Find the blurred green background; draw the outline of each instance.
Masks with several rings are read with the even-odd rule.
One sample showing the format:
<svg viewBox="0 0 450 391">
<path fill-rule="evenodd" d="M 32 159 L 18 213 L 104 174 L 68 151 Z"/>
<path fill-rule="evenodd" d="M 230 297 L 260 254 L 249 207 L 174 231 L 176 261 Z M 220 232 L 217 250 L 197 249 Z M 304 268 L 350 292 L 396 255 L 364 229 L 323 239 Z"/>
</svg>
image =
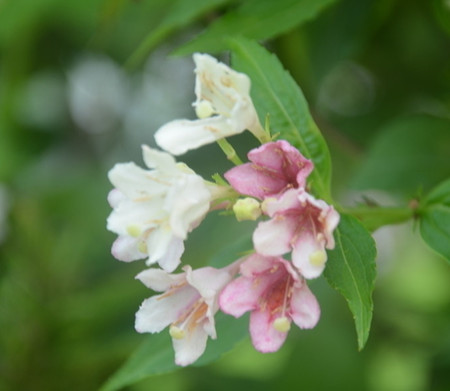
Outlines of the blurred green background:
<svg viewBox="0 0 450 391">
<path fill-rule="evenodd" d="M 155 28 L 173 1 L 119 0 L 0 0 L 0 390 L 96 390 L 121 364 L 144 338 L 134 331 L 134 314 L 142 300 L 151 294 L 134 277 L 144 266 L 142 262 L 123 264 L 109 254 L 114 235 L 105 230 L 105 220 L 110 210 L 105 198 L 111 187 L 106 173 L 116 162 L 133 160 L 141 165 L 140 144 L 153 144 L 152 134 L 160 125 L 175 118 L 193 117 L 193 63 L 189 57 L 169 57 L 170 53 L 239 1 L 224 1 L 221 8 L 213 10 L 172 34 L 164 34 L 146 61 L 132 68 L 124 66 L 143 39 Z M 327 8 L 319 17 L 270 41 L 269 48 L 277 54 L 301 86 L 330 147 L 334 166 L 334 194 L 344 203 L 351 203 L 364 193 L 384 203 L 406 203 L 450 175 L 450 2 L 446 0 L 342 0 Z M 310 285 L 322 305 L 322 317 L 318 327 L 309 331 L 292 330 L 284 347 L 277 354 L 259 355 L 246 340 L 216 363 L 152 377 L 126 389 L 177 391 L 204 390 L 297 390 L 442 391 L 450 389 L 450 272 L 447 264 L 422 243 L 412 224 L 381 229 L 376 234 L 379 250 L 373 329 L 365 350 L 358 352 L 352 318 L 342 297 L 332 290 L 321 277 Z M 216 250 L 235 240 L 246 226 L 237 231 L 232 217 L 210 216 L 189 238 L 186 262 L 204 266 Z M 216 146 L 208 146 L 181 158 L 206 178 L 231 166 Z M 230 140 L 242 154 L 256 143 L 246 134 Z M 397 172 L 402 160 L 391 160 L 397 155 L 418 165 L 417 170 Z M 425 135 L 414 146 L 407 133 Z M 389 154 L 381 143 L 396 147 Z M 404 181 L 386 181 L 391 175 Z"/>
</svg>

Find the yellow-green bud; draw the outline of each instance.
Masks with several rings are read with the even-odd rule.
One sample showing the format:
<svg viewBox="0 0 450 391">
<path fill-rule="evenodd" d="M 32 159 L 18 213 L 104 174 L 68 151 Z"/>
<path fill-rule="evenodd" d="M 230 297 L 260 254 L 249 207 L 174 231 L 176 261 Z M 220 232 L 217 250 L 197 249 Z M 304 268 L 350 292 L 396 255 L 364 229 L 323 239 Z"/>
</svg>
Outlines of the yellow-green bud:
<svg viewBox="0 0 450 391">
<path fill-rule="evenodd" d="M 255 220 L 260 217 L 261 213 L 260 203 L 256 200 L 252 198 L 246 197 L 248 198 L 239 199 L 233 206 L 233 210 L 238 221 L 251 220 Z"/>
</svg>

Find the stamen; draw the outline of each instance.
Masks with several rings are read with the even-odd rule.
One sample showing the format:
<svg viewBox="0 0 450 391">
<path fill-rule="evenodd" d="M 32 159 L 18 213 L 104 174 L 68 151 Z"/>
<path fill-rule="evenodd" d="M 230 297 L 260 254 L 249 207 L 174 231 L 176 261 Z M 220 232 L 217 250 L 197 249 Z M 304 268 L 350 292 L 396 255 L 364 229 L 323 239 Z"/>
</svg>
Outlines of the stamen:
<svg viewBox="0 0 450 391">
<path fill-rule="evenodd" d="M 321 266 L 326 262 L 327 258 L 326 252 L 322 250 L 317 250 L 309 255 L 309 260 L 312 265 L 317 266 Z"/>
<path fill-rule="evenodd" d="M 142 232 L 142 230 L 140 226 L 135 224 L 132 224 L 127 226 L 126 230 L 129 235 L 136 238 L 140 236 Z"/>
<path fill-rule="evenodd" d="M 291 324 L 288 318 L 284 316 L 278 318 L 273 322 L 273 326 L 275 330 L 285 333 L 289 331 L 290 329 Z"/>
<path fill-rule="evenodd" d="M 140 241 L 137 246 L 138 250 L 143 253 L 147 253 L 148 251 L 147 245 L 146 242 L 142 241 Z"/>
<path fill-rule="evenodd" d="M 195 107 L 196 114 L 199 119 L 202 119 L 210 117 L 214 112 L 214 108 L 210 102 L 206 100 L 201 100 Z"/>
<path fill-rule="evenodd" d="M 169 329 L 169 333 L 172 338 L 177 339 L 183 339 L 185 336 L 185 331 L 182 329 L 174 325 L 171 325 Z"/>
</svg>

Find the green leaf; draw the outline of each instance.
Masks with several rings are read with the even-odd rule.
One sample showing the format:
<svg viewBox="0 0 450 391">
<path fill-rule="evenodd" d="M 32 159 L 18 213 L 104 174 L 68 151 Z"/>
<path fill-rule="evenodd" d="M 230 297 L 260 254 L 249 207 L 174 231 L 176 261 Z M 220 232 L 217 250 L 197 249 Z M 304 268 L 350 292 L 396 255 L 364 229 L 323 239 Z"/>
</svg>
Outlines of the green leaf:
<svg viewBox="0 0 450 391">
<path fill-rule="evenodd" d="M 165 17 L 161 21 L 148 35 L 142 42 L 132 55 L 128 61 L 126 66 L 134 67 L 145 59 L 154 47 L 174 31 L 178 29 L 186 26 L 194 20 L 203 15 L 207 12 L 230 1 L 231 0 L 210 0 L 206 1 L 190 0 L 178 0 L 171 4 Z"/>
<path fill-rule="evenodd" d="M 170 372 L 180 368 L 174 364 L 174 354 L 170 338 L 168 332 L 164 331 L 159 334 L 149 335 L 142 344 L 129 358 L 124 364 L 102 387 L 100 391 L 115 391 L 144 379 L 150 376 Z M 239 319 L 220 313 L 216 317 L 216 329 L 218 338 L 215 340 L 208 339 L 207 347 L 205 352 L 194 365 L 198 366 L 207 364 L 219 358 L 226 352 L 234 348 L 236 344 L 248 336 L 248 316 L 244 316 Z"/>
<path fill-rule="evenodd" d="M 315 165 L 315 169 L 310 177 L 310 183 L 317 195 L 326 200 L 330 198 L 330 186 L 331 164 L 328 148 L 324 139 L 311 116 L 308 105 L 302 92 L 291 76 L 283 67 L 278 58 L 256 43 L 244 38 L 227 40 L 232 50 L 232 60 L 233 68 L 247 74 L 252 82 L 251 96 L 257 109 L 260 120 L 263 124 L 267 114 L 270 114 L 270 126 L 273 133 L 280 133 L 280 138 L 288 141 L 296 147 L 308 158 L 312 159 Z"/>
<path fill-rule="evenodd" d="M 395 192 L 406 195 L 412 195 L 422 189 L 428 190 L 450 175 L 449 153 L 450 149 L 450 120 L 423 115 L 416 115 L 398 119 L 388 124 L 381 132 L 353 180 L 352 187 L 359 189 L 380 189 Z"/>
<path fill-rule="evenodd" d="M 336 244 L 336 248 L 329 252 L 329 257 L 324 274 L 329 284 L 344 296 L 354 317 L 357 335 L 358 345 L 360 350 L 363 348 L 369 335 L 373 309 L 372 292 L 374 288 L 374 283 L 376 275 L 376 266 L 375 262 L 376 252 L 375 242 L 366 229 L 360 224 L 356 218 L 348 215 L 341 215 L 341 221 L 335 233 Z"/>
<path fill-rule="evenodd" d="M 443 256 L 448 261 L 450 261 L 450 179 L 448 179 L 442 183 L 430 192 L 424 201 L 424 205 L 420 212 L 420 231 L 423 239 L 429 246 Z"/>
<path fill-rule="evenodd" d="M 177 50 L 177 54 L 187 54 L 196 51 L 203 51 L 212 53 L 216 53 L 226 48 L 226 46 L 222 39 L 225 36 L 238 34 L 252 39 L 261 40 L 275 37 L 293 28 L 298 25 L 316 17 L 318 13 L 327 6 L 336 1 L 334 0 L 246 0 L 241 6 L 236 9 L 231 11 L 211 25 L 206 32 Z"/>
</svg>

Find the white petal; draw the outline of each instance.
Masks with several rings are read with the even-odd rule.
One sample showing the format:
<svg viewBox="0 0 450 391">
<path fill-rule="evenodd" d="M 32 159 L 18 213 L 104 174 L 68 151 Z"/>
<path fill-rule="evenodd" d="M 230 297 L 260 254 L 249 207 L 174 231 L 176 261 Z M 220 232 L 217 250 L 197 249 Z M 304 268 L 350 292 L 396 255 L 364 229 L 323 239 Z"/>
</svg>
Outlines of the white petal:
<svg viewBox="0 0 450 391">
<path fill-rule="evenodd" d="M 327 257 L 323 244 L 319 243 L 313 235 L 312 233 L 307 233 L 305 232 L 293 246 L 292 257 L 292 261 L 302 275 L 308 279 L 318 278 L 324 270 Z M 314 262 L 315 258 L 319 258 L 320 262 Z M 318 256 L 320 252 L 321 256 Z"/>
<path fill-rule="evenodd" d="M 170 274 L 163 270 L 154 268 L 150 268 L 143 271 L 138 274 L 135 278 L 139 280 L 147 287 L 155 291 L 161 292 L 166 291 L 172 287 L 181 284 L 186 281 L 185 273 L 174 274 Z"/>
<path fill-rule="evenodd" d="M 132 200 L 136 199 L 140 200 L 149 197 L 149 195 L 161 195 L 165 193 L 170 183 L 161 180 L 149 171 L 143 169 L 131 162 L 129 163 L 121 163 L 117 164 L 109 171 L 108 176 L 112 184 L 128 198 Z"/>
<path fill-rule="evenodd" d="M 154 296 L 148 299 L 144 300 L 136 314 L 135 327 L 138 332 L 148 332 L 153 333 L 161 331 L 170 324 L 178 320 L 199 296 L 197 292 L 187 285 L 177 290 L 171 294 Z"/>
<path fill-rule="evenodd" d="M 147 167 L 152 168 L 157 168 L 160 170 L 167 171 L 170 169 L 175 169 L 176 163 L 175 159 L 168 153 L 151 148 L 143 144 L 142 148 L 144 161 Z"/>
<path fill-rule="evenodd" d="M 117 259 L 125 262 L 129 262 L 134 261 L 140 259 L 146 258 L 147 254 L 142 252 L 138 250 L 138 240 L 135 238 L 124 236 L 119 236 L 113 243 L 111 251 L 113 256 Z"/>
<path fill-rule="evenodd" d="M 226 137 L 243 132 L 246 129 L 241 127 L 237 129 L 232 126 L 224 117 L 220 116 L 214 117 L 189 121 L 190 120 L 179 120 L 171 121 L 156 131 L 154 136 L 158 146 L 174 155 L 180 155 L 185 153 L 189 150 L 195 149 L 201 146 L 209 144 Z"/>
<path fill-rule="evenodd" d="M 197 289 L 202 297 L 210 304 L 209 300 L 215 299 L 218 293 L 233 277 L 226 271 L 221 269 L 216 269 L 212 267 L 205 267 L 193 270 L 188 265 L 183 268 L 186 272 L 186 278 L 190 285 Z"/>
<path fill-rule="evenodd" d="M 165 214 L 162 208 L 163 200 L 158 197 L 149 201 L 137 202 L 133 202 L 127 199 L 124 200 L 112 211 L 107 220 L 107 229 L 120 235 L 128 235 L 129 226 L 133 226 L 138 228 L 143 232 L 149 228 L 157 226 L 159 221 L 163 220 Z"/>
<path fill-rule="evenodd" d="M 177 365 L 184 366 L 191 364 L 197 360 L 203 353 L 205 351 L 208 335 L 200 323 L 197 327 L 194 327 L 191 332 L 187 334 L 184 338 L 178 339 L 172 339 L 173 343 L 173 347 L 175 351 L 175 362 Z"/>
<path fill-rule="evenodd" d="M 195 90 L 198 101 L 203 100 L 209 100 L 219 113 L 229 113 L 235 104 L 236 100 L 245 99 L 249 99 L 250 87 L 250 80 L 247 75 L 235 71 L 223 63 L 219 62 L 213 57 L 209 55 L 196 53 L 193 57 L 196 65 L 195 74 L 196 72 L 196 79 Z"/>
<path fill-rule="evenodd" d="M 186 175 L 183 181 L 177 184 L 177 186 L 172 188 L 165 201 L 171 201 L 167 208 L 170 206 L 170 226 L 176 236 L 183 239 L 187 238 L 187 233 L 203 219 L 209 209 L 211 195 L 206 186 L 203 179 L 199 176 L 195 175 Z"/>
<path fill-rule="evenodd" d="M 283 255 L 291 250 L 291 246 L 290 242 L 295 232 L 295 223 L 291 219 L 284 216 L 277 216 L 268 221 L 260 222 L 255 230 L 253 234 L 253 243 L 257 252 L 264 255 L 273 256 Z"/>
<path fill-rule="evenodd" d="M 159 259 L 158 264 L 165 270 L 171 272 L 175 270 L 180 263 L 182 254 L 183 254 L 185 248 L 184 245 L 184 241 L 174 236 L 173 236 L 167 247 L 165 254 Z"/>
<path fill-rule="evenodd" d="M 158 262 L 162 259 L 167 255 L 169 251 L 169 247 L 172 241 L 173 236 L 171 231 L 165 227 L 159 227 L 152 231 L 148 237 L 147 242 L 147 250 L 149 257 L 146 263 L 149 265 Z M 179 263 L 181 259 L 169 259 L 171 260 L 166 260 L 166 262 L 168 269 L 164 269 L 169 272 L 173 271 Z"/>
</svg>

